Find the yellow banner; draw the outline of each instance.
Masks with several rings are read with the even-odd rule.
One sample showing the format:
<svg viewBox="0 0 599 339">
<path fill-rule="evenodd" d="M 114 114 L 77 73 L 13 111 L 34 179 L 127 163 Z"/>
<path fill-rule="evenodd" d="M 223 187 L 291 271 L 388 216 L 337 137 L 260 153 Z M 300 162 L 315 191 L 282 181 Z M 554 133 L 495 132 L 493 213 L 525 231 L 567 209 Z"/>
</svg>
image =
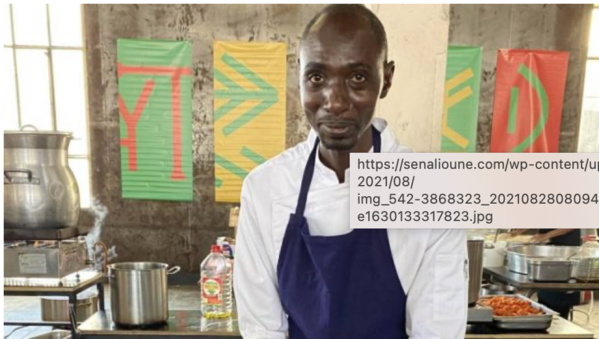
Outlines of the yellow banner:
<svg viewBox="0 0 599 339">
<path fill-rule="evenodd" d="M 286 45 L 282 43 L 218 42 L 214 42 L 214 99 L 215 153 L 215 198 L 217 202 L 239 202 L 241 187 L 244 178 L 253 168 L 284 150 L 285 146 L 286 112 Z"/>
</svg>

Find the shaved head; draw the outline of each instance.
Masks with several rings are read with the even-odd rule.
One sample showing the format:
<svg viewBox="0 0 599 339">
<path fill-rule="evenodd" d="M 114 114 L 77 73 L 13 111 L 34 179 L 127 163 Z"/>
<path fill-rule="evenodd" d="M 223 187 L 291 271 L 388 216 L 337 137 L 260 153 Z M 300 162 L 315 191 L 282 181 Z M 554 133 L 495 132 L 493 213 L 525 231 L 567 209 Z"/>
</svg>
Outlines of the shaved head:
<svg viewBox="0 0 599 339">
<path fill-rule="evenodd" d="M 376 41 L 384 61 L 387 62 L 387 50 L 388 52 L 386 33 L 384 27 L 376 15 L 363 5 L 355 4 L 335 4 L 331 5 L 328 5 L 315 15 L 307 25 L 302 35 L 302 44 L 312 32 L 316 30 L 324 24 L 326 19 L 344 19 L 347 21 L 351 22 L 356 19 L 360 20 L 364 20 L 367 22 L 373 38 Z M 357 27 L 352 25 L 349 27 Z"/>
</svg>

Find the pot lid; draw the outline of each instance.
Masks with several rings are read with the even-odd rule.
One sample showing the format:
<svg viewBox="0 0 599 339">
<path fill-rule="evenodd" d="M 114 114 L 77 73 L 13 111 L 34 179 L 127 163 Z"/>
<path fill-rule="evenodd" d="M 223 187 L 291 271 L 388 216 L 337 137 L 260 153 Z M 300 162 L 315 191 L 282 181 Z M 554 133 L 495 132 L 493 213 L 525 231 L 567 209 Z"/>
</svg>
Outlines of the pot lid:
<svg viewBox="0 0 599 339">
<path fill-rule="evenodd" d="M 6 135 L 40 135 L 47 136 L 51 135 L 60 136 L 64 136 L 72 138 L 73 133 L 69 132 L 53 131 L 38 130 L 35 126 L 31 125 L 24 125 L 18 130 L 5 130 L 4 133 Z"/>
</svg>

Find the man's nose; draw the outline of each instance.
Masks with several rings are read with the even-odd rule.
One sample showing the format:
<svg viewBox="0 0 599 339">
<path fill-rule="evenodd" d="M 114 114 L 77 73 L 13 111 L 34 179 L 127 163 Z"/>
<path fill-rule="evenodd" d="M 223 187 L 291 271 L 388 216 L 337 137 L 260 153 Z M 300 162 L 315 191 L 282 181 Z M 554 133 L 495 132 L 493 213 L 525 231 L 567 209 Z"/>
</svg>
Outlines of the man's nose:
<svg viewBox="0 0 599 339">
<path fill-rule="evenodd" d="M 343 113 L 349 109 L 350 105 L 349 94 L 345 85 L 343 82 L 336 82 L 331 85 L 329 89 L 325 93 L 325 102 L 324 109 L 332 114 L 339 115 Z"/>
</svg>

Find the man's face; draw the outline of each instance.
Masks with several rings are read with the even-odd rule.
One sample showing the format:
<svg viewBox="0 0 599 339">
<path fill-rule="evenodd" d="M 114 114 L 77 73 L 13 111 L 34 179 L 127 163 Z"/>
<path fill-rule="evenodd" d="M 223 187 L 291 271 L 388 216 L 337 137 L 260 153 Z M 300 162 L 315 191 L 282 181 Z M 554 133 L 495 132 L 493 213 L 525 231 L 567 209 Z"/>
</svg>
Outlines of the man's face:
<svg viewBox="0 0 599 339">
<path fill-rule="evenodd" d="M 300 52 L 300 84 L 302 105 L 309 122 L 318 134 L 324 147 L 331 150 L 350 151 L 358 142 L 362 134 L 370 124 L 373 117 L 377 100 L 385 96 L 390 85 L 394 66 L 385 67 L 384 56 L 378 43 L 374 38 L 369 22 L 365 18 L 355 15 L 329 16 L 325 14 L 315 23 L 307 37 L 302 44 Z"/>
</svg>

